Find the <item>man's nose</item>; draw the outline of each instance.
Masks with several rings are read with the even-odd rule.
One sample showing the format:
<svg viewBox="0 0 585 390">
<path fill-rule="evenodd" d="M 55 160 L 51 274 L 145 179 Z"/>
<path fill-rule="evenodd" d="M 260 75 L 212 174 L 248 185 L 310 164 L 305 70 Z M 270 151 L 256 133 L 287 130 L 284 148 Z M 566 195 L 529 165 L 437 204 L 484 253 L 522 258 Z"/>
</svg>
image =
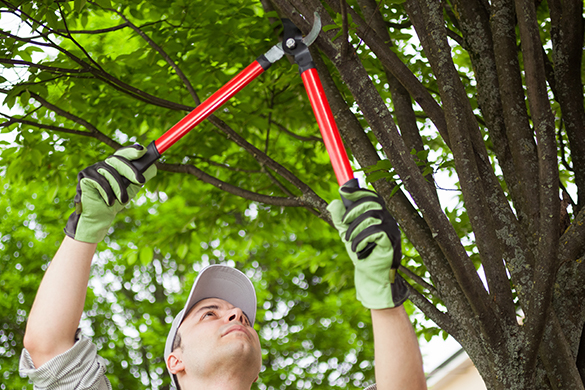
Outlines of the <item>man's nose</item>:
<svg viewBox="0 0 585 390">
<path fill-rule="evenodd" d="M 240 308 L 235 307 L 228 312 L 226 316 L 229 322 L 235 321 L 239 321 L 243 324 L 247 324 L 247 322 L 246 318 L 244 314 Z"/>
</svg>

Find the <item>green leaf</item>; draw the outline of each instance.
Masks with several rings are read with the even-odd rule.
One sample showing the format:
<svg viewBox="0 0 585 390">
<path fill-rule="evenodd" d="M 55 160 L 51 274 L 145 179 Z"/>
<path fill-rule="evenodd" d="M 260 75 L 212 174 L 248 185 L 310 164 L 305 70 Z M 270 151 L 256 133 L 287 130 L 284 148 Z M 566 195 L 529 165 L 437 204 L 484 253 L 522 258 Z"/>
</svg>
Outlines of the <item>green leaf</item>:
<svg viewBox="0 0 585 390">
<path fill-rule="evenodd" d="M 59 186 L 52 186 L 49 191 L 46 192 L 46 199 L 49 204 L 52 204 L 57 195 L 57 194 L 59 190 Z"/>
<path fill-rule="evenodd" d="M 271 11 L 266 13 L 265 12 L 265 17 L 270 18 L 275 18 L 279 19 L 280 17 L 280 15 L 275 11 Z"/>
<path fill-rule="evenodd" d="M 43 156 L 39 150 L 37 149 L 32 149 L 30 154 L 33 161 L 37 167 L 41 167 L 42 165 L 43 160 Z"/>
<path fill-rule="evenodd" d="M 148 246 L 144 246 L 140 251 L 139 256 L 141 264 L 146 265 L 147 265 L 152 261 L 153 257 L 153 250 L 152 248 Z"/>
<path fill-rule="evenodd" d="M 386 159 L 381 159 L 383 160 L 380 160 L 374 165 L 363 168 L 363 169 L 366 173 L 373 172 L 378 170 L 382 170 L 389 171 L 392 169 L 392 165 L 390 161 Z"/>
<path fill-rule="evenodd" d="M 24 106 L 28 104 L 30 98 L 30 94 L 27 89 L 20 96 L 20 101 L 22 106 Z"/>
<path fill-rule="evenodd" d="M 134 8 L 130 8 L 130 10 L 129 11 L 132 16 L 137 19 L 143 19 L 143 14 L 138 9 Z"/>
<path fill-rule="evenodd" d="M 341 27 L 335 24 L 330 24 L 322 27 L 322 30 L 325 32 L 335 29 L 337 29 Z"/>
<path fill-rule="evenodd" d="M 397 185 L 395 185 L 390 194 L 390 197 L 394 196 L 400 189 L 400 188 L 402 184 L 403 183 L 397 183 Z"/>
<path fill-rule="evenodd" d="M 428 157 L 429 151 L 430 150 L 426 149 L 416 153 L 416 157 L 417 156 L 419 160 L 424 161 L 426 161 Z"/>
<path fill-rule="evenodd" d="M 126 260 L 129 266 L 135 264 L 138 258 L 138 254 L 137 251 L 132 251 L 131 253 L 126 256 Z"/>
<path fill-rule="evenodd" d="M 56 29 L 60 28 L 59 23 L 57 17 L 51 10 L 47 10 L 46 14 L 45 16 L 48 24 L 51 28 Z"/>
<path fill-rule="evenodd" d="M 434 173 L 434 169 L 430 166 L 428 166 L 423 170 L 422 175 L 425 176 L 426 176 L 430 174 Z"/>
<path fill-rule="evenodd" d="M 392 174 L 386 171 L 376 171 L 366 176 L 366 181 L 367 183 L 371 183 L 375 182 L 380 179 L 392 177 Z"/>
<path fill-rule="evenodd" d="M 76 12 L 81 13 L 87 2 L 87 0 L 74 0 L 74 8 Z"/>
<path fill-rule="evenodd" d="M 112 7 L 111 2 L 110 0 L 94 0 L 98 5 L 104 8 L 110 8 Z"/>
<path fill-rule="evenodd" d="M 186 256 L 189 251 L 189 247 L 187 244 L 183 243 L 177 249 L 177 254 L 181 259 L 185 259 Z"/>
</svg>

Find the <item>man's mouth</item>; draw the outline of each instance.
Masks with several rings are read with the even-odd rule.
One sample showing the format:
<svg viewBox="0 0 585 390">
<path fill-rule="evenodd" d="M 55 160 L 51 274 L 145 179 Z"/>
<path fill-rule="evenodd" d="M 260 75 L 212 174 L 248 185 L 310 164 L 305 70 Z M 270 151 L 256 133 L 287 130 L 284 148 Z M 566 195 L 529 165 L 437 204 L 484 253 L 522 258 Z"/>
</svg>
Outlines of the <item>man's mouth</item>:
<svg viewBox="0 0 585 390">
<path fill-rule="evenodd" d="M 239 325 L 235 325 L 230 327 L 229 327 L 226 332 L 222 335 L 222 337 L 227 335 L 231 333 L 238 332 L 242 332 L 246 334 L 247 335 L 249 335 L 247 329 L 243 326 Z"/>
</svg>

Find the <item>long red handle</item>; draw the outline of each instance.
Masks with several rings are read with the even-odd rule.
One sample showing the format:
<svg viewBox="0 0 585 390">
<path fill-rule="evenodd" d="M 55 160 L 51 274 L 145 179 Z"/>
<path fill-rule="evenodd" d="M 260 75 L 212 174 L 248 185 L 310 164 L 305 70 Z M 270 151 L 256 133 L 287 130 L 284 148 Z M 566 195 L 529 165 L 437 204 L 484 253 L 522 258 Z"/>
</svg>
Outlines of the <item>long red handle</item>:
<svg viewBox="0 0 585 390">
<path fill-rule="evenodd" d="M 257 60 L 252 63 L 222 87 L 193 110 L 154 142 L 158 153 L 162 154 L 170 147 L 187 133 L 204 120 L 217 109 L 257 77 L 265 70 Z"/>
<path fill-rule="evenodd" d="M 345 149 L 324 91 L 316 69 L 312 68 L 304 71 L 301 75 L 304 84 L 318 124 L 338 182 L 340 186 L 355 178 Z"/>
</svg>

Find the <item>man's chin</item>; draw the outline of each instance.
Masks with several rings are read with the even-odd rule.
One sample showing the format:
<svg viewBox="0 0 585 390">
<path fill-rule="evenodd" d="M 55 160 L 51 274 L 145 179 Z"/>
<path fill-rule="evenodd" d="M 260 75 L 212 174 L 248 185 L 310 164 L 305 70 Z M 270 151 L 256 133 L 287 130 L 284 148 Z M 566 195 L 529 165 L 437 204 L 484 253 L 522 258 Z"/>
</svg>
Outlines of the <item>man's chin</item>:
<svg viewBox="0 0 585 390">
<path fill-rule="evenodd" d="M 261 366 L 261 350 L 259 345 L 255 345 L 255 343 L 244 335 L 235 335 L 229 339 L 223 338 L 228 342 L 224 344 L 224 347 L 222 352 L 227 359 L 231 359 L 232 358 L 244 362 L 247 364 L 260 362 L 259 366 Z"/>
</svg>

